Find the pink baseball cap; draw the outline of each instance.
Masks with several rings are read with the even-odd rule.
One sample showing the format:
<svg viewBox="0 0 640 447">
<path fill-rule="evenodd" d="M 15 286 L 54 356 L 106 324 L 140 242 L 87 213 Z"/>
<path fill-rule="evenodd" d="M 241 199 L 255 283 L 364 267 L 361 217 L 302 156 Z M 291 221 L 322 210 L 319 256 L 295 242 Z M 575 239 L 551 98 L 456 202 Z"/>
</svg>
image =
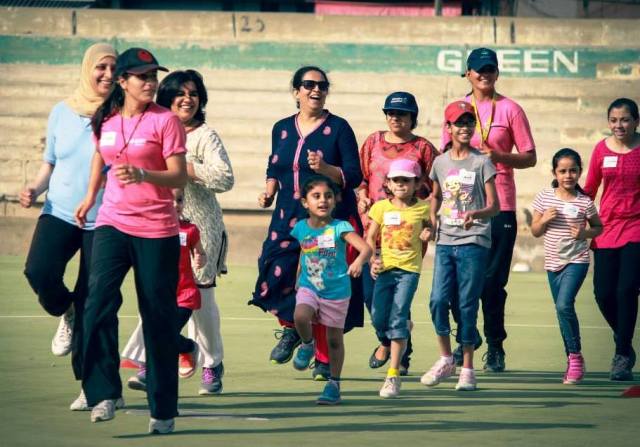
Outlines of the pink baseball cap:
<svg viewBox="0 0 640 447">
<path fill-rule="evenodd" d="M 420 177 L 421 173 L 421 169 L 419 165 L 416 161 L 405 159 L 399 159 L 394 161 L 390 164 L 389 169 L 387 176 L 388 178 L 401 177 Z"/>
<path fill-rule="evenodd" d="M 461 116 L 467 113 L 472 114 L 475 118 L 475 108 L 469 103 L 461 100 L 450 103 L 445 110 L 445 121 L 452 123 L 456 122 Z"/>
</svg>

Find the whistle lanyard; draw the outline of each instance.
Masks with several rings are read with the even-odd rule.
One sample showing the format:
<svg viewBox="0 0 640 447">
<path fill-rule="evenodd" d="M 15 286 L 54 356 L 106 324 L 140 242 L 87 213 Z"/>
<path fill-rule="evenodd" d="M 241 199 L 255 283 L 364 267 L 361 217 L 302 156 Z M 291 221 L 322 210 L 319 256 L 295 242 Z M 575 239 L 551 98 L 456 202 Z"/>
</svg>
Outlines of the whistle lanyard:
<svg viewBox="0 0 640 447">
<path fill-rule="evenodd" d="M 478 131 L 480 135 L 481 141 L 481 146 L 487 141 L 491 128 L 494 117 L 496 105 L 496 93 L 494 93 L 492 97 L 491 114 L 483 127 L 480 117 L 478 108 L 476 104 L 475 98 L 472 93 L 472 99 L 471 103 L 474 108 L 476 120 L 476 131 Z"/>
</svg>

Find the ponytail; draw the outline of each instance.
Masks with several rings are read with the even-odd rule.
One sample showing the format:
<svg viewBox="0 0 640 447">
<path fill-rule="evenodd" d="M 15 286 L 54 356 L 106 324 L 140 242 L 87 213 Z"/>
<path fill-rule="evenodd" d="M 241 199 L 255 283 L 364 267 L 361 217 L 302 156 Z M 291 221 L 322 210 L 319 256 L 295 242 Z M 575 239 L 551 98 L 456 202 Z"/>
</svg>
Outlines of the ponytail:
<svg viewBox="0 0 640 447">
<path fill-rule="evenodd" d="M 96 138 L 99 142 L 101 135 L 101 130 L 103 122 L 121 109 L 124 104 L 125 95 L 123 90 L 117 82 L 116 82 L 112 91 L 98 108 L 91 119 L 91 127 Z"/>
</svg>

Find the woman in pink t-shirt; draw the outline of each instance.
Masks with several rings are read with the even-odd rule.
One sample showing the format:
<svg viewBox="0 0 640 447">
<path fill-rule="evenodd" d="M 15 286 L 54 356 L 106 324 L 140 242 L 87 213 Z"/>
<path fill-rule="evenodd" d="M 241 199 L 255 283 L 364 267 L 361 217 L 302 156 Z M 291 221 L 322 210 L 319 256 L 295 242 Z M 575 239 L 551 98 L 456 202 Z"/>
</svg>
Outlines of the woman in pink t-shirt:
<svg viewBox="0 0 640 447">
<path fill-rule="evenodd" d="M 83 385 L 93 422 L 111 420 L 115 414 L 115 399 L 122 395 L 122 385 L 118 370 L 118 325 L 117 312 L 121 304 L 120 288 L 128 271 L 133 267 L 140 315 L 142 319 L 148 371 L 147 393 L 151 417 L 148 431 L 152 433 L 168 433 L 174 430 L 174 418 L 177 414 L 178 372 L 177 368 L 178 340 L 176 296 L 180 247 L 178 218 L 173 203 L 172 188 L 183 188 L 187 181 L 184 129 L 176 115 L 152 102 L 158 86 L 157 70 L 167 71 L 147 50 L 132 47 L 117 57 L 114 77 L 118 81 L 113 91 L 91 119 L 97 148 L 93 158 L 88 194 L 75 212 L 76 221 L 82 226 L 105 177 L 106 183 L 103 202 L 97 218 L 84 321 L 84 344 Z"/>
<path fill-rule="evenodd" d="M 536 165 L 535 146 L 526 114 L 517 103 L 496 91 L 496 85 L 499 75 L 497 54 L 492 50 L 487 48 L 475 48 L 467 57 L 467 69 L 464 75 L 470 83 L 472 90 L 463 100 L 472 104 L 476 112 L 476 130 L 470 144 L 489 157 L 496 167 L 497 172 L 495 181 L 501 213 L 491 219 L 491 247 L 486 268 L 485 282 L 481 296 L 484 321 L 484 333 L 488 346 L 486 361 L 484 369 L 491 372 L 502 372 L 505 368 L 505 354 L 503 343 L 507 336 L 504 321 L 507 294 L 506 289 L 517 232 L 516 209 L 516 190 L 514 176 L 514 169 L 524 169 Z M 441 150 L 445 151 L 450 139 L 444 123 Z M 460 345 L 453 354 L 458 365 L 462 365 L 462 350 Z M 478 334 L 477 349 L 483 341 Z M 513 152 L 514 146 L 517 152 Z"/>
<path fill-rule="evenodd" d="M 592 247 L 594 254 L 594 288 L 595 298 L 602 314 L 614 332 L 615 349 L 610 376 L 611 380 L 633 380 L 632 369 L 637 358 L 632 346 L 632 341 L 637 318 L 640 281 L 640 136 L 637 131 L 640 121 L 637 103 L 627 98 L 618 98 L 608 107 L 608 123 L 612 135 L 598 142 L 592 154 L 584 190 L 594 200 L 601 184 L 600 213 L 605 230 L 593 240 Z"/>
<path fill-rule="evenodd" d="M 387 176 L 391 163 L 398 159 L 406 159 L 417 162 L 423 174 L 417 189 L 417 198 L 426 199 L 431 194 L 432 182 L 427 176 L 438 153 L 434 146 L 426 139 L 413 133 L 416 126 L 419 111 L 415 96 L 407 92 L 394 92 L 387 96 L 382 110 L 385 115 L 388 130 L 377 131 L 368 136 L 360 150 L 360 162 L 363 175 L 363 181 L 357 190 L 358 210 L 366 232 L 369 225 L 368 211 L 372 204 L 380 200 L 388 198 L 386 186 Z M 385 337 L 380 339 L 380 343 L 374 350 L 369 359 L 369 367 L 374 368 L 382 367 L 389 359 L 391 341 Z M 374 283 L 366 267 L 363 271 L 363 291 L 365 304 L 370 313 L 373 293 Z M 407 375 L 412 349 L 411 336 L 409 335 L 407 346 L 401 362 L 400 375 Z"/>
</svg>

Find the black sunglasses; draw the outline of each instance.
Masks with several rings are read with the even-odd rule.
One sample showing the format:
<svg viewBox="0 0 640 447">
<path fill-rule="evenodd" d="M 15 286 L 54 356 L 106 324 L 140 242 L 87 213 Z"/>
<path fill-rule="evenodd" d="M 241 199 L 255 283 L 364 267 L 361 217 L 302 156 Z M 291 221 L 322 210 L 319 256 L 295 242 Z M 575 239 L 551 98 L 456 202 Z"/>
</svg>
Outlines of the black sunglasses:
<svg viewBox="0 0 640 447">
<path fill-rule="evenodd" d="M 326 81 L 302 80 L 304 81 L 301 81 L 301 86 L 310 91 L 314 89 L 315 89 L 316 85 L 321 91 L 328 91 L 330 85 L 328 81 Z"/>
</svg>

